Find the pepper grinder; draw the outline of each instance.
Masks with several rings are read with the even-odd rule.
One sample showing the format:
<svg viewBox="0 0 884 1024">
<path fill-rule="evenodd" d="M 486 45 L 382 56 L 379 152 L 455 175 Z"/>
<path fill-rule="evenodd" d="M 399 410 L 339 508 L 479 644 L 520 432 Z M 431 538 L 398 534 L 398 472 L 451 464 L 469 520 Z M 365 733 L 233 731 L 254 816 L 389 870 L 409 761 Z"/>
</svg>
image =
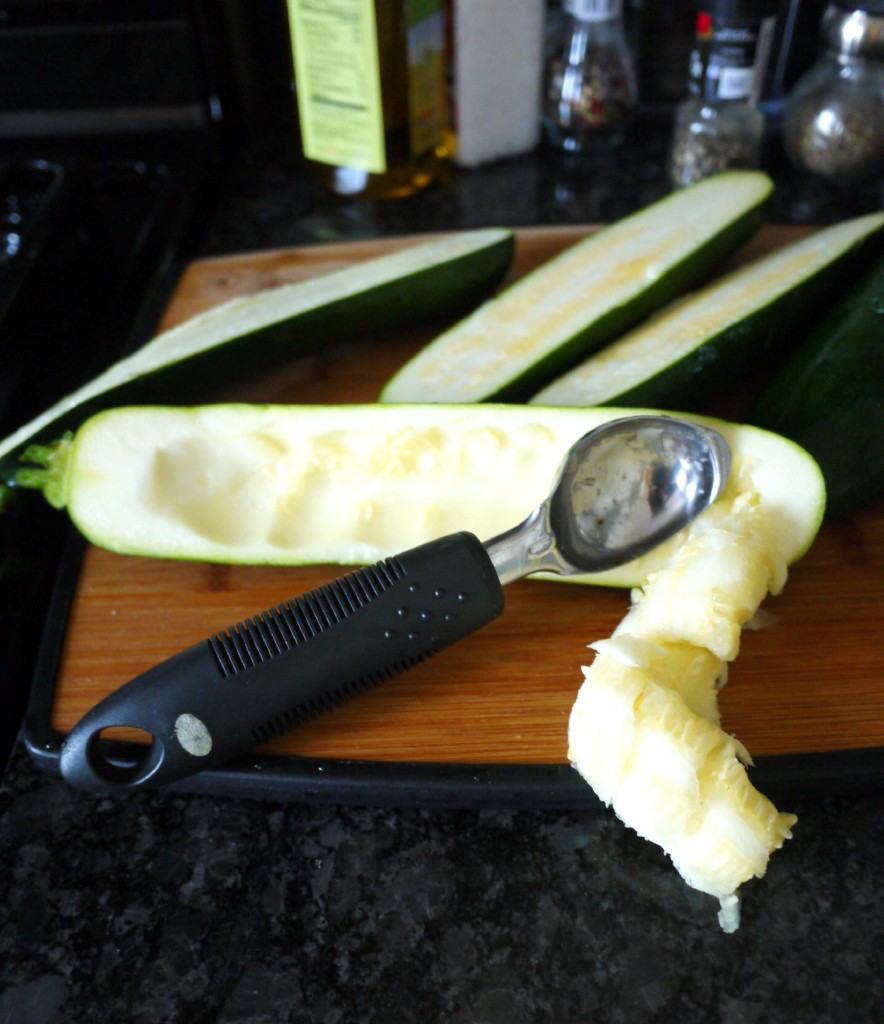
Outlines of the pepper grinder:
<svg viewBox="0 0 884 1024">
<path fill-rule="evenodd" d="M 627 45 L 622 16 L 622 0 L 563 0 L 563 23 L 546 70 L 543 123 L 546 136 L 551 145 L 569 152 L 612 147 L 618 143 L 634 109 L 637 97 L 637 84 L 633 60 Z"/>
<path fill-rule="evenodd" d="M 727 169 L 752 167 L 758 165 L 765 124 L 758 102 L 775 24 L 772 0 L 706 0 L 697 14 L 695 41 L 689 68 L 688 97 L 676 111 L 669 162 L 669 175 L 673 186 L 680 187 Z"/>
<path fill-rule="evenodd" d="M 783 143 L 790 160 L 800 169 L 834 179 L 850 180 L 873 176 L 884 169 L 884 4 L 832 3 L 825 10 L 820 25 L 825 51 L 819 60 L 799 79 L 788 100 L 783 120 Z"/>
</svg>

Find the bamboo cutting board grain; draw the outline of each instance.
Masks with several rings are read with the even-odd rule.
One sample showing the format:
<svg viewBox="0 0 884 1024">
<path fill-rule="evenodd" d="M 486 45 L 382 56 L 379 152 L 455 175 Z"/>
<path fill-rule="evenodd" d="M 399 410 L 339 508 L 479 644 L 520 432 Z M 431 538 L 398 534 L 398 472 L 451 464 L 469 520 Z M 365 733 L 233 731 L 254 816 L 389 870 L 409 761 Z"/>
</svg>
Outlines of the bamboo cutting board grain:
<svg viewBox="0 0 884 1024">
<path fill-rule="evenodd" d="M 267 753 L 369 761 L 525 764 L 565 764 L 568 716 L 590 654 L 585 645 L 609 634 L 627 609 L 628 592 L 523 580 L 507 587 L 505 615 L 486 629 L 399 678 L 263 748 Z M 724 725 L 757 756 L 859 749 L 884 745 L 884 648 L 880 641 L 880 573 L 884 535 L 880 503 L 842 522 L 826 525 L 809 554 L 792 571 L 784 594 L 764 605 L 778 620 L 773 627 L 744 634 L 742 649 L 720 698 Z M 286 568 L 216 566 L 122 557 L 91 547 L 86 552 L 70 618 L 57 684 L 52 725 L 65 733 L 101 698 L 139 673 L 186 646 L 346 571 L 338 566 Z M 437 326 L 331 348 L 212 399 L 332 403 L 372 401 L 396 367 L 441 329 Z M 396 239 L 249 254 L 195 262 L 184 273 L 161 325 L 166 328 L 230 297 L 343 267 L 411 243 L 416 239 Z M 521 275 L 592 229 L 562 228 L 520 231 L 512 277 Z M 770 227 L 761 232 L 736 258 L 745 259 L 791 240 L 802 229 Z"/>
</svg>

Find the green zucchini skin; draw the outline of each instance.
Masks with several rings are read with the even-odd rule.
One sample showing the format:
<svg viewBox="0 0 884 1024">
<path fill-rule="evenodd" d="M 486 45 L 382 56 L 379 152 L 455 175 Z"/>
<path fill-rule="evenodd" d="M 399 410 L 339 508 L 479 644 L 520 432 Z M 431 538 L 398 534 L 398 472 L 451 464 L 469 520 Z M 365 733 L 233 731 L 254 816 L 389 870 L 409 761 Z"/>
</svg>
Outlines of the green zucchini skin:
<svg viewBox="0 0 884 1024">
<path fill-rule="evenodd" d="M 461 234 L 468 241 L 463 252 L 421 261 L 421 252 L 437 244 L 433 241 L 402 250 L 401 257 L 414 252 L 414 267 L 363 288 L 350 288 L 347 282 L 369 266 L 365 263 L 336 274 L 343 284 L 336 294 L 286 317 L 284 311 L 275 322 L 264 323 L 195 352 L 180 354 L 149 370 L 112 382 L 91 394 L 73 393 L 44 415 L 0 443 L 0 499 L 5 488 L 14 487 L 20 458 L 29 446 L 53 442 L 72 431 L 92 415 L 115 405 L 152 403 L 183 404 L 209 399 L 214 389 L 338 343 L 465 314 L 497 287 L 511 264 L 515 249 L 514 231 L 504 228 L 473 232 L 476 242 L 470 242 L 470 231 Z M 124 360 L 108 369 L 108 376 L 129 360 Z M 143 350 L 128 359 L 137 359 Z M 80 391 L 93 387 L 91 382 Z"/>
<path fill-rule="evenodd" d="M 882 416 L 882 382 L 884 378 L 884 256 L 880 257 L 869 272 L 843 297 L 768 384 L 749 413 L 748 421 L 788 437 L 813 454 L 823 473 L 828 494 L 827 515 L 832 517 L 848 513 L 884 490 L 884 420 Z"/>
<path fill-rule="evenodd" d="M 767 379 L 779 363 L 800 345 L 816 318 L 863 268 L 884 250 L 884 220 L 879 220 L 871 229 L 856 239 L 850 247 L 760 307 L 749 309 L 744 316 L 707 335 L 689 351 L 669 362 L 664 368 L 629 387 L 613 390 L 603 396 L 594 393 L 587 404 L 602 406 L 640 406 L 673 408 L 689 412 L 709 413 L 719 405 L 722 395 L 727 395 L 737 385 Z M 542 391 L 533 397 L 531 402 L 560 404 Z M 667 312 L 665 308 L 658 316 L 665 319 Z M 573 393 L 566 404 L 575 404 Z M 650 320 L 646 326 L 651 329 L 656 321 Z M 586 362 L 587 369 L 593 365 L 591 359 Z"/>
</svg>

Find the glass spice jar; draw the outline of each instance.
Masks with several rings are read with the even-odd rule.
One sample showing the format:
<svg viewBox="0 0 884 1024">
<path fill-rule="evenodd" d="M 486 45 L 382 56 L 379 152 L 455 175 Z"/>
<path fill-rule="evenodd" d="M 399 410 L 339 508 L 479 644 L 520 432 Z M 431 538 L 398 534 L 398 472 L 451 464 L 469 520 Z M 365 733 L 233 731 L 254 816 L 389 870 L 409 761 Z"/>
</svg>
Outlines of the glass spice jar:
<svg viewBox="0 0 884 1024">
<path fill-rule="evenodd" d="M 829 4 L 821 19 L 821 34 L 825 44 L 824 54 L 799 80 L 789 97 L 783 119 L 782 134 L 784 147 L 791 161 L 800 169 L 834 179 L 859 179 L 873 176 L 884 170 L 884 3 L 869 3 L 862 6 Z"/>
<path fill-rule="evenodd" d="M 542 119 L 547 140 L 554 146 L 569 152 L 611 147 L 618 143 L 635 107 L 637 96 L 637 84 L 633 59 L 627 44 L 622 17 L 622 0 L 563 0 L 563 21 L 560 34 L 547 65 Z"/>
<path fill-rule="evenodd" d="M 758 102 L 775 25 L 771 0 L 711 0 L 703 4 L 697 16 L 695 40 L 689 67 L 688 97 L 676 111 L 669 157 L 669 177 L 675 187 L 685 186 L 726 169 L 755 167 L 759 160 L 765 124 Z"/>
<path fill-rule="evenodd" d="M 764 116 L 755 105 L 742 104 L 726 107 L 690 99 L 677 110 L 675 118 L 669 170 L 671 183 L 677 187 L 685 186 L 727 169 L 753 167 L 758 165 L 764 130 Z"/>
</svg>

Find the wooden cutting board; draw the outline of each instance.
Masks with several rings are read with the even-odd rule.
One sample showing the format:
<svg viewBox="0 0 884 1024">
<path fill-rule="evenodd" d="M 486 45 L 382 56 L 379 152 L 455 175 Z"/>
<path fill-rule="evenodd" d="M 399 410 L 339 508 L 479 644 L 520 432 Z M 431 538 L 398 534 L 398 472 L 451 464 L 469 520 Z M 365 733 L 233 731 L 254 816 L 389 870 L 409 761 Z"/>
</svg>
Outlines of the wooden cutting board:
<svg viewBox="0 0 884 1024">
<path fill-rule="evenodd" d="M 506 613 L 495 624 L 400 678 L 267 746 L 265 752 L 324 758 L 403 762 L 566 764 L 566 722 L 590 654 L 585 645 L 610 633 L 627 609 L 627 592 L 524 580 L 506 588 Z M 884 646 L 880 643 L 883 517 L 880 503 L 844 521 L 825 526 L 810 553 L 793 569 L 784 593 L 764 606 L 779 620 L 774 627 L 744 634 L 742 649 L 720 698 L 724 723 L 756 756 L 857 749 L 884 746 Z M 88 547 L 74 600 L 57 683 L 52 725 L 65 733 L 101 698 L 153 664 L 220 629 L 343 573 L 342 567 L 260 568 L 188 564 L 125 557 Z M 437 327 L 370 339 L 324 352 L 214 398 L 328 404 L 373 401 L 394 370 L 441 328 Z M 161 324 L 166 328 L 228 298 L 352 264 L 416 241 L 410 238 L 248 254 L 196 262 L 186 269 Z M 511 280 L 589 232 L 591 227 L 521 230 Z M 748 258 L 792 240 L 803 229 L 770 227 L 744 248 L 737 259 Z"/>
</svg>

